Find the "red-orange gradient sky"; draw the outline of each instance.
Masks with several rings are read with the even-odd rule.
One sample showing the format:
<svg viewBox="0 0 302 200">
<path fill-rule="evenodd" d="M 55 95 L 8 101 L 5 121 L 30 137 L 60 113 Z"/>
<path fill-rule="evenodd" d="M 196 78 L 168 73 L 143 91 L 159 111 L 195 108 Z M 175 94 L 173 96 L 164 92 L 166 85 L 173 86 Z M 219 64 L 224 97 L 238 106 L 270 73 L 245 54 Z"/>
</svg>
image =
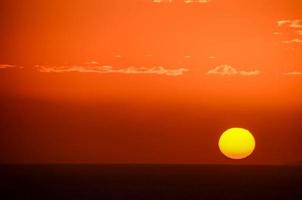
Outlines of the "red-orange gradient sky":
<svg viewBox="0 0 302 200">
<path fill-rule="evenodd" d="M 255 153 L 248 159 L 234 163 L 265 164 L 289 164 L 302 162 L 302 27 L 302 2 L 298 0 L 255 0 L 251 1 L 233 0 L 88 0 L 2 0 L 0 7 L 0 40 L 1 44 L 0 65 L 0 163 L 214 163 L 232 163 L 220 153 L 217 144 L 220 135 L 226 128 L 241 127 L 249 129 L 255 136 L 257 144 Z"/>
</svg>

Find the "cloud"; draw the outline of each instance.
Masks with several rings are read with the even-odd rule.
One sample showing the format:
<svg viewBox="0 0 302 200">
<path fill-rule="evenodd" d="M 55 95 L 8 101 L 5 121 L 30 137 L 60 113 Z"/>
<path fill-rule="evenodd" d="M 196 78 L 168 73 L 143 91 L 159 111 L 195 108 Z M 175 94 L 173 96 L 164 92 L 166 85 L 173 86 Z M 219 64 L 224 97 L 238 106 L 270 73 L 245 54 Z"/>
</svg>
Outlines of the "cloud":
<svg viewBox="0 0 302 200">
<path fill-rule="evenodd" d="M 296 71 L 292 71 L 294 72 L 288 72 L 283 74 L 285 75 L 294 76 L 298 75 L 302 75 L 302 72 Z"/>
<path fill-rule="evenodd" d="M 281 20 L 277 21 L 277 25 L 280 26 L 278 27 L 285 26 L 285 25 L 291 28 L 302 28 L 301 20 L 295 19 L 297 20 Z"/>
<path fill-rule="evenodd" d="M 18 69 L 22 69 L 25 67 L 21 66 L 6 64 L 0 64 L 0 69 L 10 69 L 14 68 Z"/>
<path fill-rule="evenodd" d="M 291 40 L 284 41 L 282 42 L 286 44 L 295 43 L 302 43 L 302 39 L 293 39 Z"/>
<path fill-rule="evenodd" d="M 0 69 L 14 68 L 15 68 L 18 66 L 6 64 L 0 64 Z"/>
<path fill-rule="evenodd" d="M 279 32 L 273 32 L 273 35 L 281 35 L 283 33 Z"/>
<path fill-rule="evenodd" d="M 277 25 L 280 27 L 285 26 L 292 28 L 302 28 L 302 25 L 301 20 L 296 19 L 294 20 L 281 20 L 277 21 Z M 283 41 L 281 42 L 287 44 L 298 43 L 302 43 L 302 39 L 296 38 L 292 39 L 290 39 L 288 40 Z M 302 35 L 302 30 L 298 30 L 296 31 L 292 31 L 292 33 L 300 35 Z M 280 32 L 275 32 L 272 34 L 278 35 L 283 34 Z"/>
<path fill-rule="evenodd" d="M 294 32 L 297 33 L 297 34 L 302 35 L 302 31 L 301 30 L 299 31 Z"/>
<path fill-rule="evenodd" d="M 253 76 L 260 75 L 260 71 L 259 70 L 256 70 L 252 71 L 239 71 L 239 75 L 246 76 Z"/>
<path fill-rule="evenodd" d="M 215 67 L 215 68 L 208 71 L 207 74 L 208 75 L 218 75 L 229 76 L 233 75 L 248 76 L 255 76 L 260 74 L 260 72 L 259 70 L 245 71 L 241 70 L 243 71 L 238 70 L 233 67 L 229 65 L 222 65 Z"/>
<path fill-rule="evenodd" d="M 184 75 L 185 72 L 189 71 L 189 70 L 185 68 L 169 69 L 161 66 L 151 67 L 150 68 L 146 67 L 136 67 L 118 68 L 114 68 L 111 66 L 102 66 L 97 63 L 90 63 L 92 64 L 80 65 L 70 65 L 56 66 L 40 65 L 36 65 L 35 67 L 39 72 L 48 73 L 57 73 L 72 72 L 91 73 L 95 73 L 108 74 L 112 73 L 127 74 L 155 74 L 160 75 L 175 76 L 179 76 Z"/>
<path fill-rule="evenodd" d="M 90 62 L 86 62 L 85 65 L 100 65 L 100 63 L 96 61 L 88 61 Z"/>
</svg>

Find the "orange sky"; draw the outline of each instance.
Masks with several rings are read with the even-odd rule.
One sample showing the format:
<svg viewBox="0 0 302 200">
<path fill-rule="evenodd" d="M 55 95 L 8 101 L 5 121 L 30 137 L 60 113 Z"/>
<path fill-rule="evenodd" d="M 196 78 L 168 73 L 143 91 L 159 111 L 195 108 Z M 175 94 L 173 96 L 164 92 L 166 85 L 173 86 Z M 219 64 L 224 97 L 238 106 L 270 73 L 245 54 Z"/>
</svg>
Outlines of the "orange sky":
<svg viewBox="0 0 302 200">
<path fill-rule="evenodd" d="M 251 1 L 229 0 L 194 1 L 176 0 L 169 1 L 135 0 L 48 0 L 42 1 L 4 0 L 0 9 L 0 40 L 2 49 L 0 56 L 0 141 L 0 162 L 27 163 L 43 162 L 102 163 L 229 163 L 218 150 L 217 144 L 220 133 L 231 127 L 238 126 L 249 129 L 255 134 L 257 145 L 255 154 L 241 163 L 266 164 L 295 163 L 302 160 L 300 143 L 302 139 L 300 121 L 302 114 L 302 4 L 300 0 L 257 0 Z"/>
</svg>

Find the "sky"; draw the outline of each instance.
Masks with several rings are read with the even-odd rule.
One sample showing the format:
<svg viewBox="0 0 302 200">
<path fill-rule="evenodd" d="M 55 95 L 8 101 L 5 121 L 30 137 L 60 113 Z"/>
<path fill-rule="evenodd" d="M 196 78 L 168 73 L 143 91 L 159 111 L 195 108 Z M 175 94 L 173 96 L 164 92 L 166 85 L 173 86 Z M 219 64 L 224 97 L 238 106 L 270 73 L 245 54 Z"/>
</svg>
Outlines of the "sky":
<svg viewBox="0 0 302 200">
<path fill-rule="evenodd" d="M 292 164 L 302 163 L 302 130 L 301 126 L 302 104 L 302 2 L 298 0 L 256 0 L 250 1 L 230 0 L 61 0 L 3 0 L 0 4 L 0 41 L 1 45 L 0 64 L 0 163 L 160 163 L 197 164 Z M 248 159 L 234 162 L 223 156 L 218 149 L 218 139 L 222 132 L 230 127 L 241 127 L 250 130 L 256 138 L 256 150 Z"/>
</svg>

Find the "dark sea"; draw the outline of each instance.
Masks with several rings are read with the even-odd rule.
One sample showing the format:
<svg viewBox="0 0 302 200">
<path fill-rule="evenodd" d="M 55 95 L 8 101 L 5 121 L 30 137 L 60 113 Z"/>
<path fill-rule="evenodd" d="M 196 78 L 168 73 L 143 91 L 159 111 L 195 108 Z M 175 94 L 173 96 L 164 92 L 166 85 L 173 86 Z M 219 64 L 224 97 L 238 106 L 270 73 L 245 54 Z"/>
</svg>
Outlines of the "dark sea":
<svg viewBox="0 0 302 200">
<path fill-rule="evenodd" d="M 11 199 L 37 199 L 41 200 L 56 199 L 74 200 L 78 199 L 121 200 L 125 199 L 138 200 L 147 200 L 151 199 L 158 200 L 176 200 L 180 199 L 189 200 L 204 200 L 208 199 L 215 200 L 224 199 L 222 200 L 269 199 L 297 199 L 302 200 L 302 167 L 294 166 L 243 166 L 221 165 L 6 165 L 0 167 L 0 200 Z"/>
</svg>

